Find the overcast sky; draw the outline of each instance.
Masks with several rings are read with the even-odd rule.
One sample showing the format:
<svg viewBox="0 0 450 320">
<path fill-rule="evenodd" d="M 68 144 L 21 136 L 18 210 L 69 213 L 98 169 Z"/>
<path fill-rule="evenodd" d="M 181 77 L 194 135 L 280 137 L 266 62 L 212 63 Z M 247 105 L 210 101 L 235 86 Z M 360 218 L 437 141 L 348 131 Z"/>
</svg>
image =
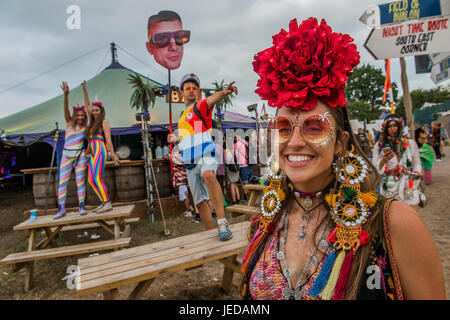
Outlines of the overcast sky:
<svg viewBox="0 0 450 320">
<path fill-rule="evenodd" d="M 361 56 L 361 65 L 368 63 L 378 68 L 384 68 L 384 61 L 374 59 L 362 45 L 371 30 L 358 20 L 369 5 L 390 2 L 385 0 L 226 0 L 219 1 L 203 0 L 176 1 L 170 0 L 125 1 L 109 0 L 83 1 L 69 0 L 0 0 L 0 118 L 41 103 L 61 93 L 59 86 L 63 80 L 69 81 L 69 86 L 74 87 L 93 77 L 112 62 L 108 45 L 113 41 L 119 46 L 118 59 L 122 65 L 162 83 L 167 83 L 167 70 L 157 64 L 145 49 L 147 18 L 161 10 L 174 10 L 181 16 L 184 29 L 191 30 L 191 41 L 185 45 L 183 61 L 180 67 L 172 72 L 173 83 L 177 85 L 185 73 L 195 72 L 200 78 L 203 87 L 211 87 L 212 82 L 223 79 L 227 82 L 234 80 L 239 89 L 239 96 L 234 102 L 234 108 L 239 111 L 246 110 L 246 106 L 255 102 L 262 103 L 255 93 L 257 77 L 252 68 L 253 55 L 272 45 L 272 36 L 282 29 L 288 29 L 289 20 L 296 17 L 299 22 L 310 17 L 315 17 L 320 21 L 323 17 L 335 32 L 348 33 L 354 38 Z M 410 90 L 421 88 L 427 89 L 435 87 L 429 74 L 415 75 L 414 57 L 406 57 Z M 69 30 L 65 24 L 70 15 L 66 11 L 71 4 L 81 8 L 81 29 Z M 400 69 L 399 59 L 392 59 L 391 80 L 398 83 L 401 96 Z M 103 46 L 104 48 L 12 89 L 16 85 Z M 136 57 L 130 57 L 121 47 Z"/>
</svg>

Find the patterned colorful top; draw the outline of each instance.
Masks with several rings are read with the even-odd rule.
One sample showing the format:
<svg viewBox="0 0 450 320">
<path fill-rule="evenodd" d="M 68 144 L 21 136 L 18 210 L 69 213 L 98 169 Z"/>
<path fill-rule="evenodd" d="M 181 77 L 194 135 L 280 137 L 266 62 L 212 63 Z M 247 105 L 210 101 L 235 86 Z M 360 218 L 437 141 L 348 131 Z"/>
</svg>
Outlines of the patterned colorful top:
<svg viewBox="0 0 450 320">
<path fill-rule="evenodd" d="M 203 99 L 187 107 L 180 117 L 178 124 L 178 130 L 180 142 L 179 146 L 183 163 L 186 164 L 195 164 L 203 156 L 210 156 L 214 157 L 215 147 L 211 136 L 212 120 L 212 109 L 208 111 L 207 100 Z M 194 110 L 195 104 L 199 112 L 205 121 L 204 124 L 199 116 L 195 114 Z"/>
<path fill-rule="evenodd" d="M 64 149 L 77 150 L 82 149 L 83 145 L 83 140 L 84 140 L 86 136 L 86 132 L 85 128 L 80 129 L 82 130 L 77 131 L 71 126 L 69 126 L 66 131 L 65 134 L 65 138 Z"/>
<path fill-rule="evenodd" d="M 97 132 L 97 135 L 89 137 L 89 141 L 98 141 L 105 142 L 105 139 L 104 134 L 102 130 L 100 130 L 98 134 Z"/>
<path fill-rule="evenodd" d="M 278 248 L 279 232 L 274 232 L 271 237 L 267 240 L 266 248 L 264 252 L 260 257 L 254 269 L 249 282 L 250 293 L 253 299 L 260 300 L 286 300 L 290 297 L 285 294 L 285 292 L 289 287 L 288 283 L 282 272 L 280 264 L 277 258 Z M 310 277 L 306 284 L 302 287 L 300 296 L 302 300 L 319 300 L 319 298 L 311 297 L 308 293 L 315 281 L 327 256 L 326 254 L 319 264 L 318 267 Z"/>
<path fill-rule="evenodd" d="M 188 185 L 187 174 L 186 170 L 181 160 L 181 156 L 179 152 L 173 152 L 172 158 L 173 164 L 173 187 L 177 187 L 183 185 Z M 170 158 L 170 154 L 169 154 L 165 156 L 166 160 Z"/>
<path fill-rule="evenodd" d="M 382 238 L 379 231 L 373 238 L 370 244 L 370 255 L 367 263 L 366 270 L 361 278 L 357 300 L 402 299 L 401 290 L 398 290 L 399 285 L 398 276 L 393 270 L 392 265 L 396 266 L 393 257 L 389 256 L 383 245 Z M 255 265 L 252 272 L 249 277 L 248 286 L 248 298 L 258 300 L 283 300 L 291 298 L 285 293 L 289 287 L 287 280 L 284 276 L 277 255 L 278 251 L 279 229 L 268 237 L 265 248 Z M 299 296 L 301 300 L 320 300 L 319 296 L 313 297 L 309 294 L 321 270 L 326 259 L 331 252 L 328 248 L 326 253 L 306 282 L 301 289 Z M 390 246 L 390 239 L 388 234 L 388 241 L 387 245 Z M 385 218 L 383 218 L 383 223 L 385 222 Z"/>
</svg>

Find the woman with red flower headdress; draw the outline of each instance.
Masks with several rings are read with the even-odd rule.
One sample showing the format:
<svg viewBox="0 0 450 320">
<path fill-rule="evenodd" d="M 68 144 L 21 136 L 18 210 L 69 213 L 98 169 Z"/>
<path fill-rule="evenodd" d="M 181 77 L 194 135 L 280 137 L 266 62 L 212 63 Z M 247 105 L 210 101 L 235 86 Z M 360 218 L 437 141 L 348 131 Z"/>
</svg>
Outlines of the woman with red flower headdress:
<svg viewBox="0 0 450 320">
<path fill-rule="evenodd" d="M 66 122 L 65 139 L 64 147 L 60 163 L 59 170 L 58 195 L 58 210 L 53 218 L 57 219 L 62 217 L 66 214 L 65 205 L 68 184 L 73 170 L 75 167 L 75 174 L 79 204 L 79 213 L 83 215 L 87 213 L 85 209 L 85 198 L 86 194 L 85 185 L 85 177 L 87 165 L 87 159 L 84 147 L 84 141 L 86 138 L 86 131 L 88 123 L 88 118 L 86 113 L 85 106 L 74 106 L 72 115 L 70 114 L 68 97 L 69 93 L 69 87 L 67 82 L 62 82 L 61 87 L 64 93 L 64 114 Z"/>
<path fill-rule="evenodd" d="M 394 114 L 390 114 L 384 119 L 380 141 L 376 143 L 373 153 L 373 163 L 381 175 L 380 193 L 387 198 L 394 198 L 413 206 L 417 211 L 419 206 L 421 191 L 417 188 L 419 187 L 422 168 L 418 147 L 415 141 L 402 134 L 404 129 L 404 123 L 403 119 L 398 117 Z"/>
<path fill-rule="evenodd" d="M 272 147 L 273 171 L 268 180 L 261 202 L 261 214 L 254 218 L 249 233 L 249 244 L 242 258 L 243 281 L 241 287 L 243 297 L 250 299 L 432 299 L 445 298 L 444 278 L 436 247 L 427 230 L 415 210 L 400 201 L 388 201 L 376 192 L 379 179 L 378 172 L 362 152 L 352 132 L 345 107 L 346 103 L 344 92 L 347 79 L 359 61 L 359 54 L 350 36 L 333 32 L 323 19 L 319 25 L 315 18 L 310 18 L 298 25 L 295 19 L 290 22 L 288 31 L 283 30 L 273 37 L 273 46 L 256 54 L 253 69 L 259 76 L 257 93 L 278 111 L 269 124 L 269 139 Z"/>
</svg>

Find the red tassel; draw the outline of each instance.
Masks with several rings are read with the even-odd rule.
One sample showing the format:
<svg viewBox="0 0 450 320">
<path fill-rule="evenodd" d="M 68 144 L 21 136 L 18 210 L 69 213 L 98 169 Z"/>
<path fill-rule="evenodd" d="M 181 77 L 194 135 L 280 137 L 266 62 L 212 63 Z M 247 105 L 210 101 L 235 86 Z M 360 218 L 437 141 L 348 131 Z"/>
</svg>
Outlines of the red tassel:
<svg viewBox="0 0 450 320">
<path fill-rule="evenodd" d="M 337 241 L 336 237 L 337 227 L 335 228 L 329 233 L 328 237 L 328 241 L 331 243 L 333 243 Z"/>
<path fill-rule="evenodd" d="M 363 230 L 361 230 L 360 235 L 360 245 L 362 246 L 368 243 L 370 239 L 370 234 L 367 232 Z"/>
<path fill-rule="evenodd" d="M 344 295 L 348 285 L 350 274 L 352 264 L 354 256 L 354 250 L 350 250 L 350 251 L 346 256 L 340 271 L 339 277 L 336 284 L 334 291 L 334 296 L 333 294 L 332 300 L 341 300 Z"/>
<path fill-rule="evenodd" d="M 413 182 L 410 178 L 409 181 L 409 189 L 413 189 L 414 185 L 413 186 Z"/>
<path fill-rule="evenodd" d="M 255 249 L 262 238 L 263 232 L 262 232 L 259 230 L 258 229 L 255 235 L 247 248 L 243 256 L 242 263 L 241 271 L 244 273 L 250 260 L 251 260 L 250 257 L 252 256 Z"/>
</svg>

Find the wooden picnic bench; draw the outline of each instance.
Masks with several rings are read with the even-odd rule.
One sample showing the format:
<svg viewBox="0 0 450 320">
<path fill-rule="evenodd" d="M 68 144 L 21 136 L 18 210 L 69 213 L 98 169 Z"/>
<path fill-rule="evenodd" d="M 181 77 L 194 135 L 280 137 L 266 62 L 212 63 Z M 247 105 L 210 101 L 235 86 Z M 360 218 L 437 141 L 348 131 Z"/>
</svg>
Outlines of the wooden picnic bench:
<svg viewBox="0 0 450 320">
<path fill-rule="evenodd" d="M 250 221 L 229 225 L 234 237 L 224 242 L 219 240 L 216 229 L 210 230 L 149 244 L 78 260 L 78 274 L 76 282 L 77 295 L 82 296 L 97 293 L 103 293 L 103 299 L 120 299 L 119 287 L 132 284 L 137 284 L 127 299 L 141 299 L 149 288 L 155 278 L 175 272 L 194 268 L 208 262 L 219 261 L 225 265 L 222 280 L 222 287 L 225 292 L 230 292 L 234 272 L 240 273 L 240 265 L 236 262 L 237 256 L 245 250 L 248 244 L 247 233 Z"/>
<path fill-rule="evenodd" d="M 120 231 L 122 225 L 124 230 L 127 226 L 125 218 L 129 217 L 134 208 L 134 204 L 129 206 L 116 207 L 112 210 L 104 213 L 89 213 L 85 215 L 81 215 L 76 212 L 71 212 L 59 219 L 55 219 L 50 215 L 39 216 L 33 221 L 27 220 L 15 226 L 13 229 L 18 231 L 22 230 L 28 233 L 28 251 L 10 254 L 0 261 L 0 264 L 13 264 L 13 272 L 26 266 L 25 291 L 28 291 L 32 285 L 32 277 L 35 261 L 40 260 L 108 250 L 116 250 L 129 245 L 131 238 L 127 237 L 121 238 Z M 64 227 L 73 226 L 88 223 L 95 223 L 99 225 L 109 233 L 114 236 L 113 240 L 91 242 L 87 243 L 60 247 L 56 247 L 56 243 L 55 239 Z M 46 237 L 37 244 L 38 230 L 44 230 Z M 113 227 L 107 223 L 108 220 L 113 220 Z M 50 244 L 54 248 L 47 248 Z"/>
<path fill-rule="evenodd" d="M 262 185 L 252 184 L 247 184 L 243 186 L 245 190 L 249 195 L 247 204 L 237 204 L 226 207 L 225 209 L 233 213 L 243 214 L 258 215 L 260 212 L 260 203 L 262 196 L 263 191 L 266 186 Z"/>
</svg>

